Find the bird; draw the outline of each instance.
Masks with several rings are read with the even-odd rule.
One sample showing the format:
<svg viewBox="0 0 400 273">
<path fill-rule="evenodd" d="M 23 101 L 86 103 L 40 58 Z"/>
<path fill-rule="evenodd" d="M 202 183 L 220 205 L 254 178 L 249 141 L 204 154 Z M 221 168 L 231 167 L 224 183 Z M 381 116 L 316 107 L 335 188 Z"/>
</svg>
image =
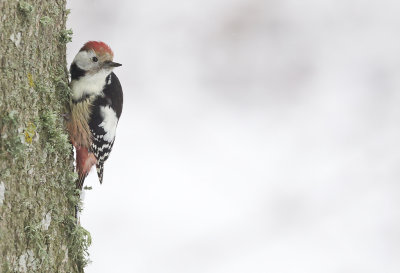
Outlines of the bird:
<svg viewBox="0 0 400 273">
<path fill-rule="evenodd" d="M 70 71 L 71 79 L 70 84 L 71 94 L 69 119 L 67 123 L 67 127 L 72 145 L 76 148 L 76 169 L 78 174 L 78 178 L 76 182 L 76 188 L 82 191 L 84 181 L 92 167 L 96 164 L 97 174 L 100 184 L 102 184 L 103 180 L 104 163 L 108 158 L 113 147 L 115 139 L 117 125 L 121 115 L 123 106 L 123 94 L 120 82 L 113 69 L 122 65 L 113 61 L 114 54 L 110 47 L 105 43 L 100 41 L 87 41 L 79 51 L 75 57 L 70 67 Z"/>
</svg>

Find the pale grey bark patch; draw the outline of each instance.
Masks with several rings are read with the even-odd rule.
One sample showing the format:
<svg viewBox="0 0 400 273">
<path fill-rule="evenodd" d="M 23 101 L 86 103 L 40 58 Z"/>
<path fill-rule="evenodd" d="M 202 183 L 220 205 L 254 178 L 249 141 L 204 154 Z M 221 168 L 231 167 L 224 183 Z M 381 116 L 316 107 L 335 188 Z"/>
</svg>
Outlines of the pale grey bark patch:
<svg viewBox="0 0 400 273">
<path fill-rule="evenodd" d="M 21 32 L 19 32 L 16 34 L 12 33 L 10 37 L 10 39 L 13 43 L 14 41 L 15 46 L 18 48 L 20 47 L 21 39 Z"/>
<path fill-rule="evenodd" d="M 18 263 L 16 268 L 17 272 L 22 273 L 35 272 L 37 269 L 37 261 L 35 258 L 34 252 L 31 250 L 29 249 L 21 255 L 18 260 Z"/>
<path fill-rule="evenodd" d="M 51 211 L 46 214 L 45 215 L 42 220 L 41 223 L 42 230 L 48 230 L 49 227 L 51 223 Z"/>
<path fill-rule="evenodd" d="M 1 182 L 0 185 L 0 206 L 2 205 L 5 197 L 5 186 L 3 182 Z"/>
</svg>

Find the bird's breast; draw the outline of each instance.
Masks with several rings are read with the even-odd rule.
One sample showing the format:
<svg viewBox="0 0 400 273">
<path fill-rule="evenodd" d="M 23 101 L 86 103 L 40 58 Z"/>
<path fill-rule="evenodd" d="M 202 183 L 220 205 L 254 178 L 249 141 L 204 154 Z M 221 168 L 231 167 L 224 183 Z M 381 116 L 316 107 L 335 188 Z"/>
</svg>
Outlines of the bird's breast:
<svg viewBox="0 0 400 273">
<path fill-rule="evenodd" d="M 106 77 L 108 76 L 109 72 L 101 70 L 93 74 L 86 74 L 82 77 L 77 80 L 71 80 L 71 95 L 73 101 L 80 101 L 86 98 L 86 97 L 102 95 L 104 87 L 106 83 Z"/>
</svg>

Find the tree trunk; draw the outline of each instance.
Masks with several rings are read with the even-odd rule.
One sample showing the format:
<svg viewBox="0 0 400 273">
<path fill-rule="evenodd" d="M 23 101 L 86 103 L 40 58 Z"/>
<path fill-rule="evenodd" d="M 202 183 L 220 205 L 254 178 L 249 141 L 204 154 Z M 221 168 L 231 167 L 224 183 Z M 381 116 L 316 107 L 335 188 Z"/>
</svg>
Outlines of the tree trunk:
<svg viewBox="0 0 400 273">
<path fill-rule="evenodd" d="M 64 124 L 63 113 L 66 113 L 69 99 L 68 76 L 66 66 L 66 43 L 70 41 L 72 32 L 65 29 L 67 13 L 65 0 L 50 1 L 42 0 L 17 1 L 13 0 L 0 0 L 0 272 L 82 272 L 87 262 L 87 248 L 90 241 L 90 234 L 75 223 L 74 208 L 78 201 L 75 186 L 76 175 L 73 168 L 72 148 Z"/>
</svg>

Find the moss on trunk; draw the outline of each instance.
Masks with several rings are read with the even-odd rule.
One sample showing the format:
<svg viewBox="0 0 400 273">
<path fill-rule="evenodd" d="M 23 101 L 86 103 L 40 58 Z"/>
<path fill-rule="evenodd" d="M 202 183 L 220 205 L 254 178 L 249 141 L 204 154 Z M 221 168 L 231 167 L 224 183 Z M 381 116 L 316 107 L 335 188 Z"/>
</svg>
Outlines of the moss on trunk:
<svg viewBox="0 0 400 273">
<path fill-rule="evenodd" d="M 75 223 L 74 208 L 78 200 L 75 189 L 76 174 L 74 173 L 72 147 L 69 142 L 62 114 L 67 112 L 69 98 L 68 77 L 66 65 L 66 43 L 71 40 L 71 31 L 65 29 L 67 13 L 65 0 L 50 1 L 42 0 L 18 1 L 6 0 L 0 2 L 0 272 L 82 272 L 86 262 L 87 247 L 90 240 L 89 233 Z"/>
</svg>

